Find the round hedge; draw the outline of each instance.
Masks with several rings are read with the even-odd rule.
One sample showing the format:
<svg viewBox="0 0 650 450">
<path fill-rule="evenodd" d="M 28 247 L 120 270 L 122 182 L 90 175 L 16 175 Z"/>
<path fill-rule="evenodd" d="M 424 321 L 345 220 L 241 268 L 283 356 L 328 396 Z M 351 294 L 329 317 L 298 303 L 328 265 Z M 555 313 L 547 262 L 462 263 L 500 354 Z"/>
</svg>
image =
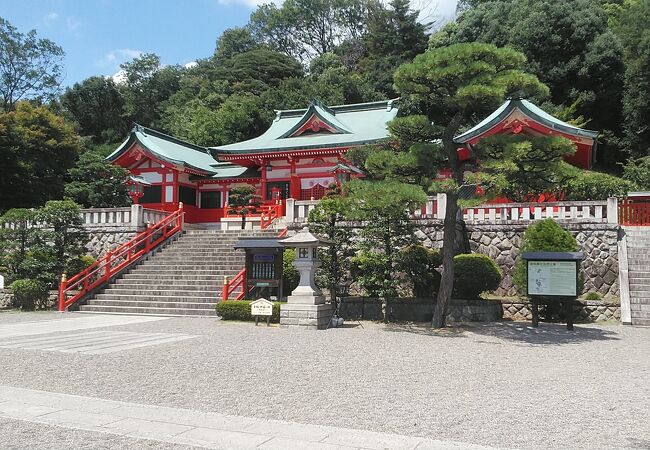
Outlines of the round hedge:
<svg viewBox="0 0 650 450">
<path fill-rule="evenodd" d="M 498 288 L 502 278 L 502 274 L 498 266 L 488 255 L 478 254 L 465 254 L 457 255 L 454 259 L 454 297 L 462 299 L 475 299 L 480 298 L 480 294 L 485 291 L 492 291 Z"/>
</svg>

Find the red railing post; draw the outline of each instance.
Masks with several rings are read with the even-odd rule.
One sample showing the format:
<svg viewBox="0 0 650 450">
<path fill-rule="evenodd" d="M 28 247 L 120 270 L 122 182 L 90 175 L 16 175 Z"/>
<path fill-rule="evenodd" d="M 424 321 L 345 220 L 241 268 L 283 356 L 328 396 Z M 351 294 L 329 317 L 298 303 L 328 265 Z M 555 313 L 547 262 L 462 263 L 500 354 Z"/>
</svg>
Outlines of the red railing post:
<svg viewBox="0 0 650 450">
<path fill-rule="evenodd" d="M 111 275 L 112 252 L 110 249 L 105 256 L 104 278 L 105 282 L 109 280 Z"/>
<path fill-rule="evenodd" d="M 229 296 L 229 283 L 228 276 L 224 276 L 222 292 L 222 301 L 227 301 Z"/>
<path fill-rule="evenodd" d="M 67 287 L 67 277 L 65 273 L 64 272 L 61 276 L 61 280 L 59 288 L 59 300 L 58 311 L 63 312 L 65 311 L 65 307 L 66 297 L 65 291 Z"/>
</svg>

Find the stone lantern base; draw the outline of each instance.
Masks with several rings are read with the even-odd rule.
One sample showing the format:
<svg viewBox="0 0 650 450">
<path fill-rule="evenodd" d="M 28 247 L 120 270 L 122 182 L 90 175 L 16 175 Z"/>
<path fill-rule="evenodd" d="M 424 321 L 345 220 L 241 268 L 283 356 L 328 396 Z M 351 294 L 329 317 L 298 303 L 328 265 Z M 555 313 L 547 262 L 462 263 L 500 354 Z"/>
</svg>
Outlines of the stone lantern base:
<svg viewBox="0 0 650 450">
<path fill-rule="evenodd" d="M 334 307 L 331 303 L 317 304 L 304 304 L 292 303 L 289 299 L 289 302 L 281 305 L 280 314 L 280 325 L 283 327 L 298 327 L 306 329 L 313 329 L 318 330 L 327 328 L 330 320 L 334 311 Z"/>
</svg>

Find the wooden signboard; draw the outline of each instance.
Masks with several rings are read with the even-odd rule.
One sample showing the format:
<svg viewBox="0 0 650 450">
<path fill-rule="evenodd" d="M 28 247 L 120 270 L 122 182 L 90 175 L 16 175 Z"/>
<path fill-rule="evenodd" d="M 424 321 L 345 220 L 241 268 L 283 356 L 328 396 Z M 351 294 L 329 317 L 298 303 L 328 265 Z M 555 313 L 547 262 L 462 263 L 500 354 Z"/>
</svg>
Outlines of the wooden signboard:
<svg viewBox="0 0 650 450">
<path fill-rule="evenodd" d="M 257 327 L 260 316 L 261 317 L 266 317 L 267 326 L 270 326 L 270 319 L 272 315 L 273 311 L 273 303 L 266 299 L 262 299 L 254 300 L 251 304 L 251 314 L 255 319 L 255 323 Z"/>
</svg>

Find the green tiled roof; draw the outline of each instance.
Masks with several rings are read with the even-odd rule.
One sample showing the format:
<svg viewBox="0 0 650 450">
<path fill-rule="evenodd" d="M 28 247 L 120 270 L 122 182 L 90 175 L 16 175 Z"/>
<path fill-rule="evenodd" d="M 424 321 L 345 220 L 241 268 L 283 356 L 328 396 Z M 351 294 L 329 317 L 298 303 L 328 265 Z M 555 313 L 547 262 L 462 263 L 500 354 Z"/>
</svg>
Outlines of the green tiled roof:
<svg viewBox="0 0 650 450">
<path fill-rule="evenodd" d="M 270 128 L 261 136 L 241 142 L 210 148 L 210 152 L 216 157 L 220 154 L 239 154 L 258 153 L 320 148 L 332 148 L 375 143 L 388 137 L 387 123 L 395 117 L 398 111 L 395 99 L 376 102 L 328 107 L 314 101 L 307 109 L 278 111 L 275 119 Z M 290 136 L 305 123 L 314 114 L 336 129 L 336 133 L 327 132 L 307 133 L 294 137 Z"/>
<path fill-rule="evenodd" d="M 569 124 L 554 117 L 532 103 L 524 99 L 509 99 L 496 110 L 477 125 L 465 132 L 454 138 L 455 143 L 465 143 L 482 134 L 498 124 L 510 114 L 514 109 L 518 109 L 524 114 L 536 121 L 552 129 L 571 135 L 596 139 L 599 132 L 580 128 Z"/>
</svg>

